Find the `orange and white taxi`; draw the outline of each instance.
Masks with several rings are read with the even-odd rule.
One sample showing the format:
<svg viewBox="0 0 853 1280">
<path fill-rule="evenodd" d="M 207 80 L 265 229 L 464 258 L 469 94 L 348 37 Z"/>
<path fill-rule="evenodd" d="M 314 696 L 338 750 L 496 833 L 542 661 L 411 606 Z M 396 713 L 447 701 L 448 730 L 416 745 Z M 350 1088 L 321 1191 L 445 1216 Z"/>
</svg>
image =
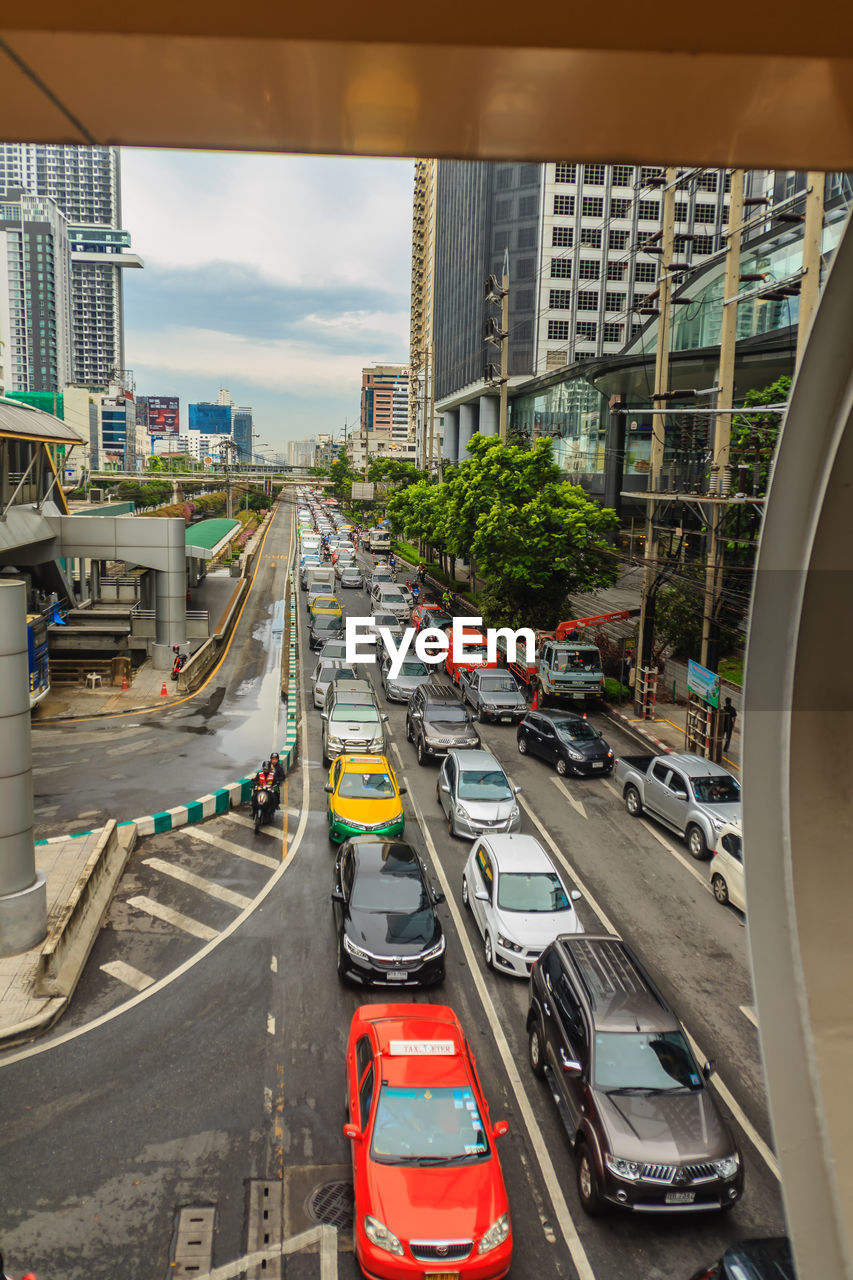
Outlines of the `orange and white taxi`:
<svg viewBox="0 0 853 1280">
<path fill-rule="evenodd" d="M 358 1262 L 369 1280 L 498 1280 L 508 1274 L 512 1254 L 512 1236 L 508 1200 L 495 1143 L 509 1129 L 505 1120 L 492 1124 L 479 1081 L 474 1056 L 452 1008 L 427 1004 L 379 1004 L 361 1006 L 352 1018 L 347 1053 L 347 1102 L 350 1119 L 343 1132 L 351 1141 L 355 1197 L 355 1249 Z"/>
</svg>

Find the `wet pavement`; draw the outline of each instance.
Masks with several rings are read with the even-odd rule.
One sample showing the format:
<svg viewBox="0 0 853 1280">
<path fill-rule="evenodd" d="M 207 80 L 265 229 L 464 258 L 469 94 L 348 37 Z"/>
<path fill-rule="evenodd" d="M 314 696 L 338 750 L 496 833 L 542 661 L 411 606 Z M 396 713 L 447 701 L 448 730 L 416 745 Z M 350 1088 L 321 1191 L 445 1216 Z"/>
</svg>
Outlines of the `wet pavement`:
<svg viewBox="0 0 853 1280">
<path fill-rule="evenodd" d="M 247 601 L 222 663 L 195 695 L 174 705 L 138 709 L 122 717 L 91 718 L 33 727 L 33 771 L 36 838 L 89 830 L 114 816 L 120 822 L 185 802 L 254 771 L 284 737 L 284 723 L 280 693 L 281 634 L 272 632 L 275 603 L 283 597 L 291 544 L 292 504 L 281 502 L 270 525 Z"/>
</svg>

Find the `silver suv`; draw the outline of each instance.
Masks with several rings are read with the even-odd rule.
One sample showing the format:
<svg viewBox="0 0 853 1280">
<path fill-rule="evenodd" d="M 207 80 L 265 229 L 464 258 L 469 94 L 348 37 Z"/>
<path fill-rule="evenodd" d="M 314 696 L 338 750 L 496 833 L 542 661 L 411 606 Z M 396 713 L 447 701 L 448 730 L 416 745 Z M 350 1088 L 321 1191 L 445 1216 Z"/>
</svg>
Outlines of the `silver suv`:
<svg viewBox="0 0 853 1280">
<path fill-rule="evenodd" d="M 323 721 L 322 740 L 324 762 L 329 762 L 345 752 L 355 751 L 381 755 L 385 754 L 387 745 L 385 727 L 388 716 L 380 712 L 372 687 L 365 681 L 340 681 L 330 685 L 326 699 L 326 707 L 321 716 Z"/>
</svg>

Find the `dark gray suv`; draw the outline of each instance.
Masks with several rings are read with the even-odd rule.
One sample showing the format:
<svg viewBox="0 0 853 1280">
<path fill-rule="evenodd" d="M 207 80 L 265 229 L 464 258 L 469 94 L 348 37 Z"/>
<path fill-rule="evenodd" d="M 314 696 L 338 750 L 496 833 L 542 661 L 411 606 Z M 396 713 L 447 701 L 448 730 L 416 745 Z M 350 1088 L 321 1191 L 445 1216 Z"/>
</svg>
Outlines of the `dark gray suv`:
<svg viewBox="0 0 853 1280">
<path fill-rule="evenodd" d="M 428 683 L 416 688 L 409 699 L 406 717 L 406 734 L 409 741 L 415 744 L 419 764 L 424 765 L 430 760 L 444 755 L 452 748 L 476 748 L 480 746 L 480 739 L 466 707 L 462 703 L 454 686 L 450 681 L 431 676 Z"/>
<path fill-rule="evenodd" d="M 578 1195 L 585 1212 L 594 1215 L 610 1204 L 639 1212 L 686 1212 L 730 1209 L 742 1195 L 744 1174 L 741 1156 L 707 1086 L 713 1064 L 698 1067 L 679 1021 L 627 945 L 616 936 L 560 935 L 543 953 L 531 972 L 528 1019 L 529 1058 L 533 1073 L 547 1080 L 576 1157 Z"/>
</svg>

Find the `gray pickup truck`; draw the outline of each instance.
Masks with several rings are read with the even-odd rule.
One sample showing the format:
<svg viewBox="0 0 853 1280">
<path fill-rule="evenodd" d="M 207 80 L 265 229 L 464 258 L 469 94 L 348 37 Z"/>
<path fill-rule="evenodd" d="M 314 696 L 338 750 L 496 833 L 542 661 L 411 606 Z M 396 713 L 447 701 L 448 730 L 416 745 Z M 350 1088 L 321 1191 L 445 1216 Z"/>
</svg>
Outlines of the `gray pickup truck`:
<svg viewBox="0 0 853 1280">
<path fill-rule="evenodd" d="M 688 753 L 672 753 L 658 756 L 628 756 L 616 760 L 613 776 L 614 783 L 620 790 L 630 816 L 637 817 L 646 814 L 665 825 L 685 839 L 691 855 L 698 860 L 707 859 L 715 847 L 720 830 L 727 823 L 741 820 L 740 786 L 735 777 L 722 767 L 704 758 Z"/>
<path fill-rule="evenodd" d="M 471 670 L 461 670 L 459 674 L 459 685 L 463 703 L 468 702 L 480 722 L 491 720 L 500 723 L 518 724 L 527 713 L 528 705 L 513 675 L 504 670 L 491 668 L 475 668 Z"/>
</svg>

